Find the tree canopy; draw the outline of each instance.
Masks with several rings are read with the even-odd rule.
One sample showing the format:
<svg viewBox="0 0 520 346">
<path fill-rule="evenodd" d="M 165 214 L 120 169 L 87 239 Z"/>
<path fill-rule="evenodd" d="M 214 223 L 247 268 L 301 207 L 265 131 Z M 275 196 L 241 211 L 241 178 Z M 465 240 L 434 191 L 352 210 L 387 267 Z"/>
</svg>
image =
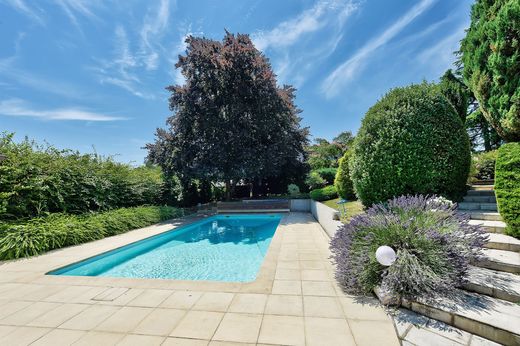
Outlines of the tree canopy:
<svg viewBox="0 0 520 346">
<path fill-rule="evenodd" d="M 255 48 L 248 35 L 227 33 L 221 42 L 204 38 L 191 36 L 186 39 L 187 49 L 185 55 L 180 56 L 177 65 L 185 79 L 185 84 L 166 87 L 170 93 L 169 106 L 173 114 L 167 120 L 167 129 L 157 129 L 155 142 L 147 145 L 149 160 L 161 166 L 167 174 L 177 174 L 182 179 L 192 178 L 226 183 L 229 197 L 230 190 L 238 181 L 272 177 L 282 174 L 285 168 L 303 167 L 305 161 L 308 129 L 300 126 L 300 111 L 294 103 L 295 90 L 291 85 L 277 86 L 276 77 L 267 58 Z"/>
<path fill-rule="evenodd" d="M 474 93 L 480 105 L 483 114 L 501 137 L 507 141 L 520 141 L 520 2 L 516 0 L 477 0 L 472 8 L 471 17 L 471 23 L 466 36 L 461 42 L 461 58 L 464 68 L 464 76 L 466 83 Z"/>
</svg>

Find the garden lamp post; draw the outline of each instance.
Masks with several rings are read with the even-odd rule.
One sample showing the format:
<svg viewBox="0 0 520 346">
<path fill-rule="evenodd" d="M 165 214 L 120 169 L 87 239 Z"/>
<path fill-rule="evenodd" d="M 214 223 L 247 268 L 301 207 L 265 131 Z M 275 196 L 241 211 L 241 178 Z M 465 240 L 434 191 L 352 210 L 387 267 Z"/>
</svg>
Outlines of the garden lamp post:
<svg viewBox="0 0 520 346">
<path fill-rule="evenodd" d="M 391 247 L 384 245 L 385 246 L 380 246 L 376 251 L 376 258 L 379 263 L 384 266 L 389 266 L 393 264 L 397 258 L 396 253 Z"/>
<path fill-rule="evenodd" d="M 346 218 L 346 209 L 345 205 L 348 201 L 345 199 L 341 199 L 335 204 L 337 204 L 341 207 L 340 212 L 341 216 L 342 219 Z"/>
</svg>

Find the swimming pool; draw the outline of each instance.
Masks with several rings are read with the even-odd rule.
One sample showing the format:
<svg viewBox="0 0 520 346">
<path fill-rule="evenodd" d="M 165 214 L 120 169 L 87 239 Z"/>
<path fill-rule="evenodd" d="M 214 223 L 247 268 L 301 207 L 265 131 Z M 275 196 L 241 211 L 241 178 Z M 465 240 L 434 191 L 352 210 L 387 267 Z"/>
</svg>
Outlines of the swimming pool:
<svg viewBox="0 0 520 346">
<path fill-rule="evenodd" d="M 52 275 L 95 276 L 135 278 L 152 278 L 186 280 L 204 280 L 234 282 L 247 282 L 254 281 L 265 256 L 272 238 L 281 219 L 281 215 L 216 215 L 186 226 L 159 234 L 48 273 Z"/>
</svg>

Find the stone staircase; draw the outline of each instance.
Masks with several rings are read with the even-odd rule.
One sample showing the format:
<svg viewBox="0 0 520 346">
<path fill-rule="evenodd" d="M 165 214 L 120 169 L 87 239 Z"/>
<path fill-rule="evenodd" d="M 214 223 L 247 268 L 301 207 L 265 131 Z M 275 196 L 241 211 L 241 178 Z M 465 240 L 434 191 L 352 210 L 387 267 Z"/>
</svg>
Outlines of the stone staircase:
<svg viewBox="0 0 520 346">
<path fill-rule="evenodd" d="M 459 212 L 467 214 L 471 217 L 471 223 L 480 225 L 488 232 L 489 240 L 484 249 L 484 257 L 470 268 L 468 281 L 455 297 L 438 299 L 420 299 L 416 301 L 403 301 L 403 307 L 461 330 L 504 345 L 520 345 L 520 240 L 504 234 L 505 225 L 498 212 L 493 185 L 473 185 L 462 202 L 458 204 Z"/>
</svg>

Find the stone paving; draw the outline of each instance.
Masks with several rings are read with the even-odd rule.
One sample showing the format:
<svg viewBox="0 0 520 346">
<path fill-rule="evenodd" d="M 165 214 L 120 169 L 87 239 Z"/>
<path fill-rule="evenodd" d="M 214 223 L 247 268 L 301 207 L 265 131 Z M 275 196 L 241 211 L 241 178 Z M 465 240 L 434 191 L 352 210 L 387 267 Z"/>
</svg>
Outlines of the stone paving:
<svg viewBox="0 0 520 346">
<path fill-rule="evenodd" d="M 391 319 L 374 299 L 346 296 L 334 281 L 327 235 L 309 213 L 290 213 L 285 215 L 274 236 L 256 281 L 249 283 L 237 283 L 95 277 L 73 277 L 45 275 L 48 271 L 168 230 L 193 221 L 189 219 L 156 225 L 82 245 L 59 250 L 33 258 L 0 263 L 0 345 L 206 345 L 400 345 Z"/>
</svg>

